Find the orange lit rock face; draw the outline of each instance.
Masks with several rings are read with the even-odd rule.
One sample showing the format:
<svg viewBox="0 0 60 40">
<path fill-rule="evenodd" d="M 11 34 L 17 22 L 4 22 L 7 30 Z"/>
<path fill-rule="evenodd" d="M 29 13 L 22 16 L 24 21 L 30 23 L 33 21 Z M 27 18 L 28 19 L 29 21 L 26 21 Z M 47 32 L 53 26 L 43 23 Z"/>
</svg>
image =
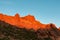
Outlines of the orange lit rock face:
<svg viewBox="0 0 60 40">
<path fill-rule="evenodd" d="M 0 20 L 4 21 L 12 25 L 14 25 L 21 28 L 32 29 L 36 30 L 41 28 L 45 29 L 45 28 L 50 28 L 49 24 L 48 27 L 46 27 L 47 25 L 48 24 L 43 24 L 38 21 L 35 20 L 34 16 L 29 15 L 24 17 L 20 17 L 19 14 L 17 14 L 14 16 L 9 16 L 1 14 L 0 15 Z"/>
</svg>

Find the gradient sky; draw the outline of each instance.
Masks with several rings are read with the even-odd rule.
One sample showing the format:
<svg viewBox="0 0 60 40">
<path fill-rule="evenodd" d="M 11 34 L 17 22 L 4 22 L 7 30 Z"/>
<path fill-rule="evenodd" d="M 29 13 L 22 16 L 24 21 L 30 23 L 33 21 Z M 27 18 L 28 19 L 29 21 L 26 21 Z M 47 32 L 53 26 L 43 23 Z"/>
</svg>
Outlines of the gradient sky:
<svg viewBox="0 0 60 40">
<path fill-rule="evenodd" d="M 0 13 L 6 14 L 9 15 L 16 15 L 14 14 L 18 13 L 22 16 L 25 16 L 29 14 L 34 15 L 36 19 L 37 20 L 41 22 L 46 24 L 49 23 L 54 23 L 58 28 L 60 25 L 60 0 L 0 0 Z"/>
</svg>

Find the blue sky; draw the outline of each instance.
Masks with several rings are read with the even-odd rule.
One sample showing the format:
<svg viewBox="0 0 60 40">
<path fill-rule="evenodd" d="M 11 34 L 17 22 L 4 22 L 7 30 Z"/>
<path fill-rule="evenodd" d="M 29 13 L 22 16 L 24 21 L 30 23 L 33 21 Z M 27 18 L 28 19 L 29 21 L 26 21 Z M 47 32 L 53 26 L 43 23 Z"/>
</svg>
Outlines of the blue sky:
<svg viewBox="0 0 60 40">
<path fill-rule="evenodd" d="M 22 16 L 25 16 L 29 14 L 34 15 L 36 19 L 37 20 L 41 22 L 46 24 L 49 23 L 54 23 L 58 28 L 60 25 L 60 0 L 0 0 L 0 13 L 6 14 L 9 15 L 16 15 L 14 14 L 18 13 Z"/>
</svg>

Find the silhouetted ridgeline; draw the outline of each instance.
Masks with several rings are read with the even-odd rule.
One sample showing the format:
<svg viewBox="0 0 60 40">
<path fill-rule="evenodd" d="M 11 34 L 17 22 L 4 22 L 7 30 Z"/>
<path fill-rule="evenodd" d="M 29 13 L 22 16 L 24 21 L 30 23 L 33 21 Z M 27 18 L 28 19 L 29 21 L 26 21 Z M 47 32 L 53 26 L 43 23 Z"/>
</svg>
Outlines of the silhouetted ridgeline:
<svg viewBox="0 0 60 40">
<path fill-rule="evenodd" d="M 36 31 L 35 31 L 32 29 L 28 30 L 24 28 L 19 28 L 9 24 L 4 22 L 5 21 L 0 21 L 0 40 L 60 40 L 60 29 L 59 31 L 56 27 L 52 27 L 55 25 L 51 24 L 50 25 L 50 29 L 45 28 L 47 29 L 40 29 Z M 47 26 L 48 26 L 48 25 L 47 24 Z"/>
</svg>

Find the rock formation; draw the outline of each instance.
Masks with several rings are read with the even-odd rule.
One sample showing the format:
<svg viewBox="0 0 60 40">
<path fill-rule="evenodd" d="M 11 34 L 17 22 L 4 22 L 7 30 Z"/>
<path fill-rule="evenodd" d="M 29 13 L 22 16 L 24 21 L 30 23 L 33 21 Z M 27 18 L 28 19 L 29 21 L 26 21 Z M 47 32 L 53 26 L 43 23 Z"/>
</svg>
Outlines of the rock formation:
<svg viewBox="0 0 60 40">
<path fill-rule="evenodd" d="M 56 25 L 51 23 L 49 24 L 43 24 L 35 19 L 34 16 L 30 15 L 24 17 L 20 17 L 19 14 L 17 14 L 14 16 L 9 16 L 1 14 L 0 15 L 0 40 L 60 40 L 60 27 L 59 29 L 55 26 Z"/>
</svg>

